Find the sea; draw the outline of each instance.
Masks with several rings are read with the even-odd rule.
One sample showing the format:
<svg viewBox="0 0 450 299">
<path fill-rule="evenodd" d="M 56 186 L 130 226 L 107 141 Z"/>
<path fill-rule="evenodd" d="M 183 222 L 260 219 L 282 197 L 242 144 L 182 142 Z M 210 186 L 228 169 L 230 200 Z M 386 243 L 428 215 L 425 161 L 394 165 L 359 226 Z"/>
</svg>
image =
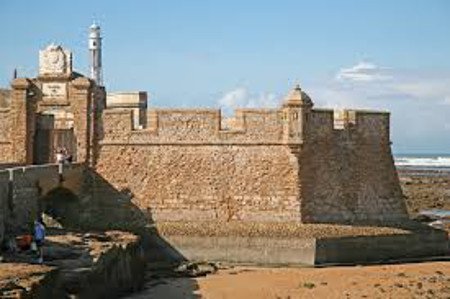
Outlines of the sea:
<svg viewBox="0 0 450 299">
<path fill-rule="evenodd" d="M 450 172 L 450 154 L 394 154 L 394 158 L 395 164 L 398 169 L 412 170 L 425 171 L 430 170 L 428 171 Z"/>
</svg>

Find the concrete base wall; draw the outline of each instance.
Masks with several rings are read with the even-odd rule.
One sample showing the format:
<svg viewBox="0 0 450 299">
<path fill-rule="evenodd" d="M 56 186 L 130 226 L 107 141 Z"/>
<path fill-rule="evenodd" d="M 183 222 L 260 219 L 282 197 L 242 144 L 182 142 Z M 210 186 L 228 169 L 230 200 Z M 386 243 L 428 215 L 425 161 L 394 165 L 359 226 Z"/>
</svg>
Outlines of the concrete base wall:
<svg viewBox="0 0 450 299">
<path fill-rule="evenodd" d="M 239 263 L 266 264 L 304 264 L 309 265 L 314 264 L 315 250 L 315 239 L 280 239 L 262 238 L 240 237 L 217 237 L 169 236 L 164 239 L 175 248 L 185 257 L 189 260 L 198 261 L 217 261 Z"/>
<path fill-rule="evenodd" d="M 383 236 L 349 237 L 344 237 L 324 239 L 302 239 L 298 238 L 286 239 L 243 237 L 208 237 L 186 236 L 163 236 L 164 240 L 176 252 L 180 253 L 183 258 L 193 261 L 218 261 L 222 262 L 260 264 L 272 265 L 287 264 L 294 265 L 299 264 L 308 265 L 358 263 L 365 263 L 397 259 L 442 256 L 449 253 L 448 242 L 445 232 L 436 231 L 431 233 Z"/>
<path fill-rule="evenodd" d="M 359 237 L 350 237 L 316 240 L 315 264 L 334 263 L 360 263 L 382 261 L 393 259 L 418 258 L 423 257 L 443 256 L 449 254 L 448 240 L 445 232 L 441 231 L 429 231 L 425 233 L 383 236 Z"/>
</svg>

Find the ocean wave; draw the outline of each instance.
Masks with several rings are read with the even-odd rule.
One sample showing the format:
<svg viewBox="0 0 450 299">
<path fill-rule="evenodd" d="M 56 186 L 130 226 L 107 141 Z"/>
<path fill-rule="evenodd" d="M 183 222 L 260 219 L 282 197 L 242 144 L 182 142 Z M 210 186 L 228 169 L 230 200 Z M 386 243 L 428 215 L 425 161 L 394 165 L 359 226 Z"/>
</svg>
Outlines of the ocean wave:
<svg viewBox="0 0 450 299">
<path fill-rule="evenodd" d="M 395 166 L 428 167 L 441 167 L 446 168 L 450 167 L 450 156 L 438 156 L 434 157 L 395 157 Z"/>
</svg>

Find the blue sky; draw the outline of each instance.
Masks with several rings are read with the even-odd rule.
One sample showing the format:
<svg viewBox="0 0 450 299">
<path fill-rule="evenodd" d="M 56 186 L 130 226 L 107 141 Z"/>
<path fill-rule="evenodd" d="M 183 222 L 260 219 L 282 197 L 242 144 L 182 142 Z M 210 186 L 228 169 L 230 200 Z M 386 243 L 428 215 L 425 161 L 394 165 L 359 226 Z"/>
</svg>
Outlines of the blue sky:
<svg viewBox="0 0 450 299">
<path fill-rule="evenodd" d="M 75 69 L 87 74 L 87 29 L 94 19 L 101 25 L 104 38 L 104 76 L 108 91 L 131 90 L 147 90 L 151 96 L 150 104 L 155 106 L 222 107 L 226 112 L 237 106 L 276 106 L 297 81 L 319 106 L 386 109 L 392 111 L 392 138 L 396 152 L 450 152 L 450 1 L 403 1 L 399 0 L 357 1 L 199 1 L 10 1 L 0 0 L 0 87 L 8 86 L 13 70 L 17 67 L 19 75 L 33 77 L 37 74 L 38 51 L 51 42 L 59 43 L 73 51 Z"/>
</svg>

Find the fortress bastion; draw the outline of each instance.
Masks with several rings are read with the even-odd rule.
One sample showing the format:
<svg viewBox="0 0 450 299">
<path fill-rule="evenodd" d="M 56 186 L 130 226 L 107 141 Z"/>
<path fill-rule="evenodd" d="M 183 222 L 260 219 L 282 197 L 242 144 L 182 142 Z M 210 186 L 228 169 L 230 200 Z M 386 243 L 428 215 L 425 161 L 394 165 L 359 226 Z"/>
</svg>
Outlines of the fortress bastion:
<svg viewBox="0 0 450 299">
<path fill-rule="evenodd" d="M 312 99 L 297 85 L 278 109 L 237 109 L 231 126 L 223 129 L 220 109 L 147 109 L 146 93 L 122 94 L 108 94 L 95 81 L 73 71 L 71 53 L 59 46 L 52 45 L 40 53 L 40 76 L 31 79 L 21 78 L 12 81 L 12 91 L 1 93 L 9 97 L 0 108 L 0 164 L 52 164 L 56 148 L 64 147 L 73 153 L 75 162 L 84 162 L 118 190 L 127 190 L 132 197 L 132 202 L 156 221 L 246 221 L 269 222 L 340 223 L 397 221 L 408 217 L 392 156 L 389 127 L 389 112 L 347 110 L 337 114 L 332 110 L 314 108 Z"/>
</svg>

